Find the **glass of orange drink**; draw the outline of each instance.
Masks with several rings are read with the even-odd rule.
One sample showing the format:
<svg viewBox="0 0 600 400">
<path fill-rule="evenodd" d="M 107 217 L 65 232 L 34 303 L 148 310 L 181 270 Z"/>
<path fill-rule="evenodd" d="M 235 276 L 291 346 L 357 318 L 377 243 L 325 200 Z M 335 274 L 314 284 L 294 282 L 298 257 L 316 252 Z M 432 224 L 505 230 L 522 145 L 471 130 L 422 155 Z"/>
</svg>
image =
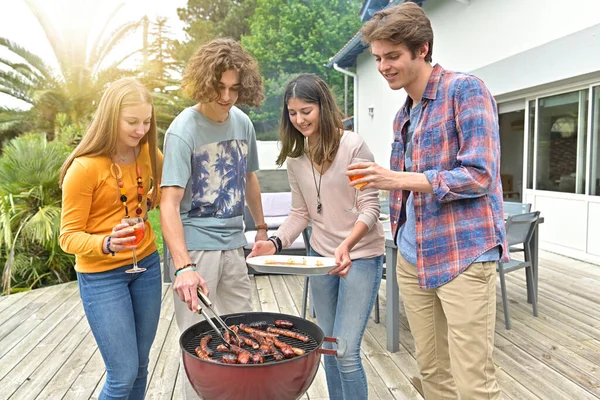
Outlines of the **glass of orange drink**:
<svg viewBox="0 0 600 400">
<path fill-rule="evenodd" d="M 133 233 L 135 240 L 129 244 L 136 247 L 141 241 L 144 237 L 145 233 L 145 223 L 142 217 L 134 217 L 132 218 L 125 218 L 121 220 L 121 223 L 127 224 L 133 228 Z M 138 266 L 137 260 L 135 252 L 136 248 L 132 248 L 133 263 L 133 267 L 125 271 L 128 273 L 137 273 L 145 271 L 147 269 Z"/>
<path fill-rule="evenodd" d="M 353 207 L 344 211 L 351 212 L 355 214 L 359 214 L 362 212 L 357 208 L 358 199 L 358 195 L 360 190 L 366 183 L 365 182 L 354 185 L 355 190 L 355 194 L 354 198 Z M 350 164 L 354 164 L 364 162 L 371 162 L 371 160 L 366 159 L 357 157 L 353 157 Z M 364 178 L 364 175 L 349 176 L 350 181 L 353 182 L 359 179 Z"/>
</svg>

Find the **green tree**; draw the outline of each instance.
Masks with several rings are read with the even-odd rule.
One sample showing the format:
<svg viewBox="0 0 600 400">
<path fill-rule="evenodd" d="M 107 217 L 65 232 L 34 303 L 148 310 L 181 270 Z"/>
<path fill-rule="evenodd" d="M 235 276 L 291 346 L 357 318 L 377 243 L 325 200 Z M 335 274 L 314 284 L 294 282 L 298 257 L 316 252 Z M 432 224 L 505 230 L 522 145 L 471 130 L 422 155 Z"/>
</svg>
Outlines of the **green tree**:
<svg viewBox="0 0 600 400">
<path fill-rule="evenodd" d="M 217 37 L 230 37 L 236 40 L 240 40 L 242 36 L 250 34 L 249 21 L 253 14 L 258 0 L 188 0 L 186 7 L 177 9 L 180 20 L 184 22 L 188 39 L 182 42 L 178 42 L 175 48 L 177 61 L 178 59 L 183 67 L 196 49 L 205 43 Z"/>
<path fill-rule="evenodd" d="M 250 35 L 242 36 L 242 43 L 257 59 L 266 82 L 266 99 L 264 105 L 254 112 L 252 116 L 253 120 L 261 124 L 257 131 L 269 132 L 276 128 L 281 110 L 281 97 L 285 82 L 292 74 L 307 72 L 318 74 L 327 81 L 339 99 L 343 93 L 343 75 L 324 66 L 331 56 L 335 54 L 360 27 L 360 21 L 358 14 L 362 0 L 310 0 L 298 1 L 276 0 L 258 0 L 256 9 L 250 23 Z"/>
<path fill-rule="evenodd" d="M 173 75 L 178 75 L 179 68 L 173 57 L 175 42 L 170 36 L 169 28 L 166 18 L 158 17 L 155 22 L 150 22 L 145 16 L 143 20 L 144 32 L 144 62 L 141 70 L 142 72 L 140 79 L 152 93 L 154 100 L 159 138 L 159 146 L 163 142 L 162 138 L 166 130 L 174 118 L 186 107 L 194 103 L 183 98 L 180 94 L 180 80 L 175 79 Z"/>
<path fill-rule="evenodd" d="M 108 18 L 99 34 L 94 41 L 90 40 L 92 24 L 83 25 L 89 29 L 76 35 L 68 33 L 68 27 L 50 20 L 34 0 L 24 0 L 42 27 L 51 46 L 59 66 L 58 71 L 53 70 L 39 57 L 7 38 L 0 38 L 0 45 L 13 54 L 17 62 L 0 57 L 0 63 L 6 67 L 0 74 L 0 92 L 31 105 L 33 111 L 11 110 L 0 110 L 0 129 L 31 128 L 31 125 L 22 125 L 25 120 L 35 116 L 36 127 L 52 134 L 55 118 L 58 113 L 65 113 L 73 122 L 88 118 L 96 102 L 107 83 L 131 72 L 119 68 L 122 63 L 138 51 L 127 55 L 115 61 L 109 61 L 112 51 L 125 38 L 138 28 L 140 22 L 132 22 L 121 25 L 112 32 L 107 32 L 110 22 L 124 4 L 115 8 Z"/>
<path fill-rule="evenodd" d="M 58 238 L 60 226 L 61 193 L 58 187 L 58 176 L 60 167 L 72 148 L 59 141 L 48 142 L 43 134 L 27 134 L 10 141 L 0 158 L 0 195 L 0 261 L 3 266 L 2 281 L 3 293 L 27 290 L 57 282 L 64 282 L 74 279 L 73 265 L 75 259 L 61 250 L 58 244 Z"/>
</svg>

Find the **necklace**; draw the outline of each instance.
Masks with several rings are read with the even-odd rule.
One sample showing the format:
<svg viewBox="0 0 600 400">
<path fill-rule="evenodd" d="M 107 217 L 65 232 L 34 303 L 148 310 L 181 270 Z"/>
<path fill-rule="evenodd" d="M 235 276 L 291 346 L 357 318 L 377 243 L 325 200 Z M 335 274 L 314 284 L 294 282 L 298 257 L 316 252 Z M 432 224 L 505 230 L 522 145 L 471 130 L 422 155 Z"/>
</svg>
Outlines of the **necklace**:
<svg viewBox="0 0 600 400">
<path fill-rule="evenodd" d="M 319 177 L 319 181 L 317 186 L 317 183 L 314 165 L 310 151 L 310 147 L 309 150 L 309 162 L 310 162 L 315 186 L 317 194 L 317 213 L 320 214 L 322 213 L 322 205 L 320 197 L 321 182 L 322 178 L 322 174 L 320 172 Z"/>
<path fill-rule="evenodd" d="M 120 197 L 119 198 L 123 205 L 125 210 L 125 217 L 129 219 L 129 210 L 127 204 L 128 199 L 126 193 L 127 191 L 124 185 L 122 171 L 119 165 L 113 162 L 111 166 L 111 173 L 116 179 Z M 137 216 L 141 216 L 143 211 L 141 206 L 144 192 L 143 186 L 143 182 L 140 168 L 137 161 L 137 154 L 135 154 L 135 150 L 134 148 L 135 163 L 136 167 L 137 179 L 136 178 L 137 186 L 137 196 L 138 202 L 137 207 L 135 212 Z"/>
</svg>

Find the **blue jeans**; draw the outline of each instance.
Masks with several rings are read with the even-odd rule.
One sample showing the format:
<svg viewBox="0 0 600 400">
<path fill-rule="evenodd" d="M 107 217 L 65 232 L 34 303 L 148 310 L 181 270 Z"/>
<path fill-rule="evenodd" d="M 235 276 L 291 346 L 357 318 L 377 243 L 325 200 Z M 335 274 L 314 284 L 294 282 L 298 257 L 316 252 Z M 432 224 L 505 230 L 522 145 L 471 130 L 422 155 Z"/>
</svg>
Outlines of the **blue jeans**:
<svg viewBox="0 0 600 400">
<path fill-rule="evenodd" d="M 368 396 L 367 378 L 360 357 L 360 347 L 370 314 L 375 302 L 382 276 L 383 256 L 377 257 L 352 260 L 352 265 L 346 278 L 342 278 L 336 275 L 315 276 L 310 278 L 310 292 L 318 323 L 325 335 L 338 338 L 338 357 L 324 355 L 324 363 L 330 400 L 346 399 L 366 400 Z M 325 342 L 323 348 L 332 348 L 331 343 Z M 310 255 L 319 256 L 311 248 Z"/>
<path fill-rule="evenodd" d="M 140 400 L 144 398 L 148 372 L 149 352 L 157 330 L 161 304 L 161 280 L 160 259 L 157 251 L 137 262 L 140 266 L 148 269 L 144 272 L 130 275 L 124 271 L 132 266 L 128 265 L 113 270 L 97 273 L 77 273 L 80 295 L 88 321 L 104 361 L 107 372 L 105 384 L 99 396 L 99 400 Z"/>
</svg>

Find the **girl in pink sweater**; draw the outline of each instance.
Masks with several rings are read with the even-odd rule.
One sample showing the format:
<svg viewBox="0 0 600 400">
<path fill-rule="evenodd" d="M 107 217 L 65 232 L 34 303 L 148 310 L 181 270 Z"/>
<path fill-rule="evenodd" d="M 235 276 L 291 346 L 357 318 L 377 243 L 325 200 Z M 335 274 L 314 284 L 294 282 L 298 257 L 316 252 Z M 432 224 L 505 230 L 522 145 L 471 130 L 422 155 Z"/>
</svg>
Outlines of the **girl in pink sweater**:
<svg viewBox="0 0 600 400">
<path fill-rule="evenodd" d="M 318 323 L 326 335 L 339 338 L 338 357 L 324 355 L 324 361 L 330 399 L 368 399 L 367 379 L 360 357 L 360 345 L 381 282 L 384 247 L 384 235 L 382 226 L 378 219 L 380 210 L 378 191 L 373 189 L 360 191 L 357 204 L 360 214 L 347 211 L 353 207 L 355 192 L 345 173 L 353 158 L 357 157 L 373 161 L 373 155 L 364 141 L 356 133 L 343 130 L 342 115 L 329 88 L 321 78 L 312 74 L 301 74 L 288 83 L 285 91 L 280 133 L 282 149 L 276 162 L 281 165 L 285 160 L 292 194 L 292 207 L 288 217 L 271 239 L 256 242 L 249 257 L 273 254 L 290 245 L 311 221 L 312 227 L 309 253 L 315 256 L 335 257 L 337 266 L 330 271 L 328 275 L 311 277 L 310 288 Z"/>
</svg>

